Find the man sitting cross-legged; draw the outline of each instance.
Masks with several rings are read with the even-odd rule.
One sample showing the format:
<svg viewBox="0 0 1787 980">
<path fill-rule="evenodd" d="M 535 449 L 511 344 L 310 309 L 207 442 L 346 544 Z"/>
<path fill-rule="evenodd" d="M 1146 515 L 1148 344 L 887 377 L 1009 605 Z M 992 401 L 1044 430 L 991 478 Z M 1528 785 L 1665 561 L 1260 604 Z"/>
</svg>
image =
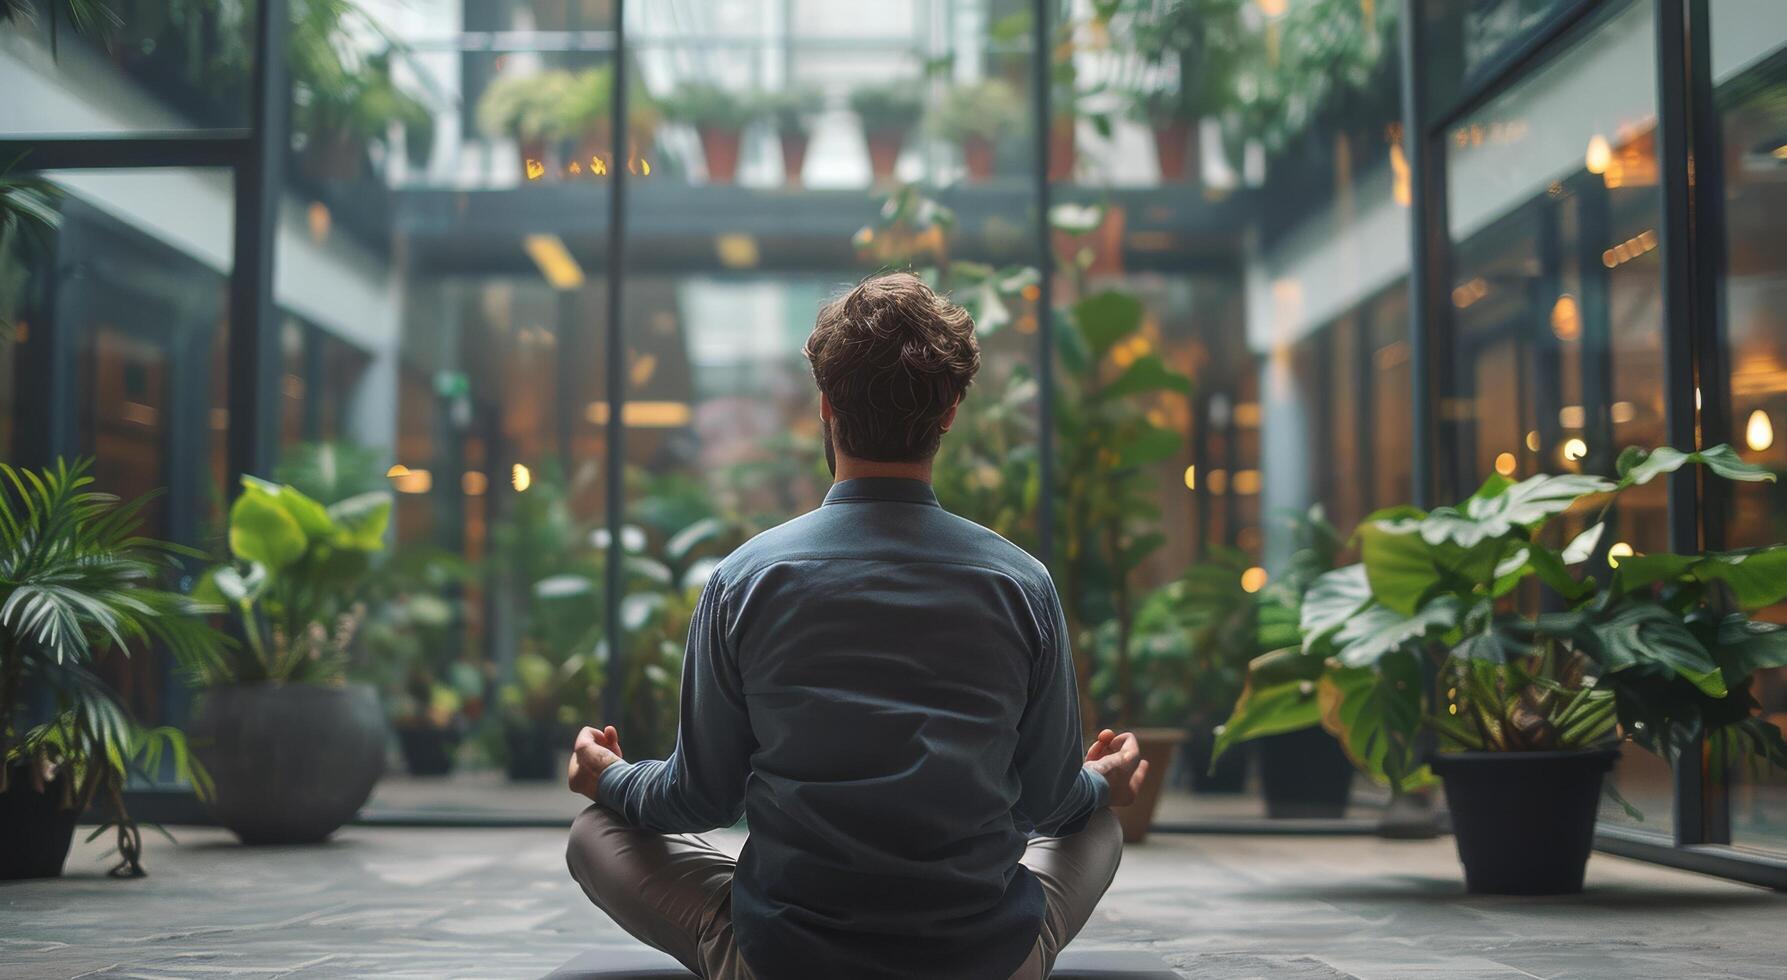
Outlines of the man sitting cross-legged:
<svg viewBox="0 0 1787 980">
<path fill-rule="evenodd" d="M 932 459 L 980 365 L 970 316 L 909 274 L 870 278 L 822 310 L 805 349 L 818 386 L 826 453 L 836 481 L 819 509 L 755 537 L 718 565 L 693 612 L 683 669 L 680 732 L 667 761 L 627 762 L 614 726 L 583 728 L 569 770 L 570 788 L 595 800 L 574 822 L 567 854 L 571 872 L 592 901 L 630 933 L 710 980 L 1040 979 L 1087 920 L 1117 871 L 1122 839 L 1110 807 L 1131 804 L 1146 772 L 1133 735 L 1105 731 L 1083 755 L 1075 676 L 1060 600 L 1043 565 L 998 535 L 941 509 L 929 483 Z M 690 835 L 733 825 L 743 814 L 750 833 L 738 860 Z"/>
</svg>

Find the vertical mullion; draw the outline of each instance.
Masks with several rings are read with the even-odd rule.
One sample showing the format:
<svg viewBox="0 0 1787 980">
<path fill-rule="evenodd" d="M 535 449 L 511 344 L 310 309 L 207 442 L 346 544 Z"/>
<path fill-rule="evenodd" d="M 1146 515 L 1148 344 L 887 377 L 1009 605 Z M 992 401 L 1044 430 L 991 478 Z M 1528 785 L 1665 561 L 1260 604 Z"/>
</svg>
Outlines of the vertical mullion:
<svg viewBox="0 0 1787 980">
<path fill-rule="evenodd" d="M 1039 269 L 1039 296 L 1037 308 L 1038 456 L 1040 489 L 1037 508 L 1037 556 L 1045 565 L 1052 564 L 1055 499 L 1053 417 L 1054 412 L 1053 259 L 1050 232 L 1051 191 L 1049 177 L 1052 47 L 1049 42 L 1051 0 L 1034 0 L 1032 48 L 1033 124 L 1033 175 L 1036 197 L 1036 227 Z"/>
<path fill-rule="evenodd" d="M 1431 507 L 1440 483 L 1435 462 L 1434 393 L 1437 338 L 1448 309 L 1439 299 L 1448 295 L 1444 285 L 1449 264 L 1443 154 L 1431 151 L 1439 145 L 1437 135 L 1428 132 L 1428 77 L 1422 28 L 1424 0 L 1407 0 L 1399 25 L 1399 42 L 1403 65 L 1401 99 L 1403 144 L 1410 175 L 1410 265 L 1408 278 L 1412 464 L 1411 469 L 1411 502 L 1418 507 Z"/>
<path fill-rule="evenodd" d="M 1723 290 L 1726 261 L 1725 180 L 1719 113 L 1715 104 L 1711 62 L 1709 0 L 1685 0 L 1686 99 L 1691 127 L 1689 148 L 1693 179 L 1689 184 L 1693 300 L 1689 321 L 1700 397 L 1698 423 L 1702 447 L 1730 442 L 1734 437 L 1730 383 L 1724 356 L 1725 307 Z M 1727 547 L 1724 523 L 1730 485 L 1722 481 L 1705 481 L 1700 515 L 1703 545 L 1710 549 Z"/>
<path fill-rule="evenodd" d="M 608 659 L 603 694 L 604 724 L 617 724 L 621 721 L 624 660 L 620 609 L 624 585 L 622 532 L 625 514 L 624 455 L 625 353 L 623 289 L 627 178 L 632 156 L 627 114 L 628 71 L 624 0 L 614 0 L 614 58 L 611 113 L 615 144 L 609 182 L 609 229 L 606 260 L 606 307 L 605 381 L 608 410 L 606 438 L 605 497 L 608 546 L 604 561 L 604 622 Z"/>
<path fill-rule="evenodd" d="M 257 4 L 251 82 L 251 127 L 248 148 L 233 172 L 233 260 L 229 292 L 229 366 L 227 451 L 229 478 L 225 498 L 232 498 L 242 475 L 266 472 L 277 442 L 278 368 L 273 286 L 275 246 L 289 104 L 285 51 L 289 20 L 287 0 L 262 0 Z"/>
<path fill-rule="evenodd" d="M 1687 10 L 1685 0 L 1655 0 L 1656 53 L 1658 60 L 1659 180 L 1662 202 L 1661 241 L 1666 427 L 1669 444 L 1689 450 L 1699 447 L 1698 398 L 1702 397 L 1695 375 L 1695 339 L 1697 307 L 1695 300 L 1696 230 L 1694 226 L 1693 131 L 1697 127 L 1690 110 Z M 1709 778 L 1704 751 L 1689 751 L 1675 765 L 1674 824 L 1677 845 L 1729 842 L 1724 780 Z M 1668 546 L 1675 553 L 1692 553 L 1702 547 L 1697 467 L 1686 467 L 1669 476 L 1667 507 Z"/>
</svg>

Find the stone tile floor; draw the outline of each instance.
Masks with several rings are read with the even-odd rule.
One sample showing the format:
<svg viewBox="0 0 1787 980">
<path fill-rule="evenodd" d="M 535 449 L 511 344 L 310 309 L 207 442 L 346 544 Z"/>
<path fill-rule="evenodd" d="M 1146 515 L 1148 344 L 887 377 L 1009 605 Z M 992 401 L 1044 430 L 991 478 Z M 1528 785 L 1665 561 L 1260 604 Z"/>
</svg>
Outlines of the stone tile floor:
<svg viewBox="0 0 1787 980">
<path fill-rule="evenodd" d="M 1373 978 L 1776 978 L 1787 975 L 1787 896 L 1603 855 L 1592 859 L 1587 895 L 1550 900 L 1465 897 L 1450 840 L 1404 843 L 1361 838 L 1158 836 L 1128 852 L 1112 891 L 1080 941 L 1087 944 L 1150 947 L 1191 978 Z M 589 906 L 564 873 L 561 831 L 542 829 L 438 830 L 364 827 L 347 828 L 328 844 L 301 848 L 241 848 L 220 830 L 180 829 L 178 847 L 158 837 L 149 843 L 147 879 L 121 882 L 104 877 L 103 843 L 77 844 L 63 879 L 0 885 L 0 978 L 532 978 L 584 948 L 629 940 Z"/>
</svg>

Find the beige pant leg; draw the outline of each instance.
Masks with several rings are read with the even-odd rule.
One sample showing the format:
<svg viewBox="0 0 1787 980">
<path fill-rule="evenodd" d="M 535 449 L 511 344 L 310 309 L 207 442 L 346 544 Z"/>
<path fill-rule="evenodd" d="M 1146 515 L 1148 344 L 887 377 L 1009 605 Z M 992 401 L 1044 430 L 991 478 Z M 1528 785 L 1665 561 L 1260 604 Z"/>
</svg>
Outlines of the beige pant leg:
<svg viewBox="0 0 1787 980">
<path fill-rule="evenodd" d="M 692 835 L 662 835 L 629 826 L 601 806 L 589 806 L 573 821 L 566 857 L 571 874 L 593 903 L 636 939 L 668 954 L 705 980 L 751 980 L 734 941 L 730 915 L 730 888 L 735 866 L 734 858 Z"/>
<path fill-rule="evenodd" d="M 1047 899 L 1047 909 L 1037 948 L 1011 980 L 1044 980 L 1061 950 L 1079 933 L 1113 880 L 1122 856 L 1122 834 L 1117 818 L 1108 808 L 1096 812 L 1078 833 L 1058 838 L 1039 837 L 1031 840 L 1021 861 L 1041 883 Z"/>
</svg>

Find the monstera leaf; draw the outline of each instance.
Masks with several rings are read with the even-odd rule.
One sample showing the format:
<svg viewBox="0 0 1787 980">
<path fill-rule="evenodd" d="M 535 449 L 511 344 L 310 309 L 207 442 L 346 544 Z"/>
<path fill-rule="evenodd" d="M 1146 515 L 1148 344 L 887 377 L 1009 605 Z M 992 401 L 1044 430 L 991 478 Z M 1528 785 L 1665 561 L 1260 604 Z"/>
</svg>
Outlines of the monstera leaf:
<svg viewBox="0 0 1787 980">
<path fill-rule="evenodd" d="M 1400 653 L 1382 659 L 1376 668 L 1344 668 L 1327 670 L 1317 685 L 1323 726 L 1340 739 L 1343 749 L 1361 771 L 1400 794 L 1434 783 L 1432 771 L 1417 762 L 1417 737 L 1422 724 L 1421 692 L 1424 682 L 1419 662 L 1410 654 Z"/>
<path fill-rule="evenodd" d="M 1631 446 L 1621 453 L 1616 464 L 1621 487 L 1646 484 L 1658 476 L 1674 472 L 1691 463 L 1705 465 L 1716 474 L 1727 479 L 1748 482 L 1773 482 L 1777 479 L 1772 472 L 1760 466 L 1744 462 L 1729 444 L 1720 444 L 1698 452 L 1685 452 L 1666 446 L 1648 450 Z"/>
</svg>

